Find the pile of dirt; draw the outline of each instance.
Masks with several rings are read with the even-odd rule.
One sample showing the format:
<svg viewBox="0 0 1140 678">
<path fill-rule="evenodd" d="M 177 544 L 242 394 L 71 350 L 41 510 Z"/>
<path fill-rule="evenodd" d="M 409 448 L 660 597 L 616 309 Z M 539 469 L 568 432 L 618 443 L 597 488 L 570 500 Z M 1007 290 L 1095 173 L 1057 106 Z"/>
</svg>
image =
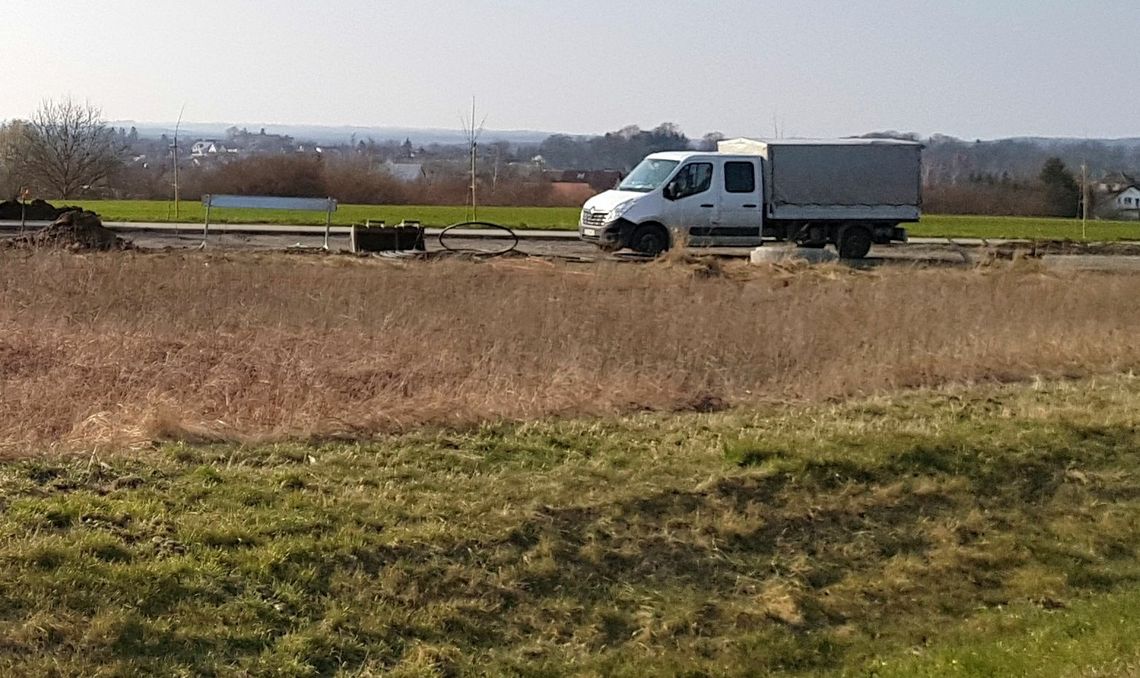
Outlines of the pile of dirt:
<svg viewBox="0 0 1140 678">
<path fill-rule="evenodd" d="M 82 209 L 72 206 L 56 207 L 40 198 L 23 204 L 14 200 L 0 201 L 0 220 L 17 221 L 23 219 L 27 221 L 54 221 L 67 212 Z"/>
<path fill-rule="evenodd" d="M 0 241 L 0 247 L 30 249 L 58 249 L 76 251 L 103 251 L 132 249 L 133 245 L 103 226 L 100 217 L 92 211 L 75 210 L 64 213 L 50 225 L 27 235 Z"/>
</svg>

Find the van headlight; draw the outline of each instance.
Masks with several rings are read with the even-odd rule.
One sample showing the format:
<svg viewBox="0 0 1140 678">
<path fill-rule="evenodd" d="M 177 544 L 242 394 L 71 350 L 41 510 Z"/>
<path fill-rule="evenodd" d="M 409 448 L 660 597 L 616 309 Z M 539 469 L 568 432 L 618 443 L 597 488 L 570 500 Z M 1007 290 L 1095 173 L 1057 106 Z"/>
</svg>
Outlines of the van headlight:
<svg viewBox="0 0 1140 678">
<path fill-rule="evenodd" d="M 606 214 L 606 223 L 610 223 L 619 219 L 635 204 L 636 198 L 621 203 L 616 206 Z"/>
</svg>

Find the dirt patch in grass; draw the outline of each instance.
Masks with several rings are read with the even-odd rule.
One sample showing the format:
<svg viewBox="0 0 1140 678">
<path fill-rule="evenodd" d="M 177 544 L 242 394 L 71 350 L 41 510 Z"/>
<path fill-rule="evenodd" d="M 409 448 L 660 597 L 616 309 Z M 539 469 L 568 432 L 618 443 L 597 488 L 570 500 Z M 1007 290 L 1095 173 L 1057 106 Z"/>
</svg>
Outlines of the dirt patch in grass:
<svg viewBox="0 0 1140 678">
<path fill-rule="evenodd" d="M 1045 273 L 1021 266 L 974 271 L 897 270 L 861 273 L 833 266 L 810 270 L 733 268 L 714 275 L 688 265 L 581 267 L 520 262 L 400 264 L 272 255 L 87 255 L 0 253 L 0 447 L 11 453 L 32 453 L 51 447 L 121 446 L 168 439 L 211 440 L 358 439 L 430 425 L 455 426 L 552 416 L 605 415 L 643 410 L 704 411 L 771 400 L 814 400 L 957 382 L 1022 380 L 1037 375 L 1072 376 L 1127 370 L 1140 362 L 1140 276 Z"/>
</svg>

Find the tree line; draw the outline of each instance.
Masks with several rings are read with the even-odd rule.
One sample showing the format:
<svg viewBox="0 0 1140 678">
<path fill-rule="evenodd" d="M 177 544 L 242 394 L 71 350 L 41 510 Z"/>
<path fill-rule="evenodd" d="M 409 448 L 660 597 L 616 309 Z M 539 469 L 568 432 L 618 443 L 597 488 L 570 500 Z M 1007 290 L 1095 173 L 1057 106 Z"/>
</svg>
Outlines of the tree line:
<svg viewBox="0 0 1140 678">
<path fill-rule="evenodd" d="M 467 149 L 461 146 L 414 147 L 408 139 L 403 143 L 354 140 L 321 154 L 281 151 L 231 159 L 211 165 L 180 167 L 180 194 L 191 200 L 212 192 L 336 197 L 344 202 L 402 204 L 461 204 L 470 198 L 470 178 L 467 174 Z M 109 128 L 97 107 L 69 99 L 45 101 L 28 120 L 11 121 L 0 128 L 0 198 L 9 199 L 29 192 L 40 197 L 69 200 L 80 197 L 171 198 L 173 185 L 172 142 L 165 137 L 142 144 L 136 132 Z M 939 135 L 923 141 L 914 135 L 888 132 L 869 135 L 919 140 L 925 144 L 923 177 L 927 212 L 1075 216 L 1092 195 L 1085 195 L 1065 160 L 1076 151 L 1094 159 L 1093 170 L 1140 167 L 1140 145 L 1093 143 L 1050 146 L 1025 140 L 971 143 Z M 498 142 L 482 147 L 477 187 L 482 202 L 512 205 L 552 205 L 564 202 L 543 177 L 543 169 L 628 171 L 649 153 L 689 149 L 714 150 L 722 135 L 714 132 L 692 140 L 676 124 L 664 123 L 648 131 L 632 125 L 598 136 L 552 135 L 537 145 Z M 399 180 L 386 170 L 384 162 L 415 160 L 426 168 L 419 180 Z M 148 163 L 129 155 L 143 147 L 156 156 Z"/>
</svg>

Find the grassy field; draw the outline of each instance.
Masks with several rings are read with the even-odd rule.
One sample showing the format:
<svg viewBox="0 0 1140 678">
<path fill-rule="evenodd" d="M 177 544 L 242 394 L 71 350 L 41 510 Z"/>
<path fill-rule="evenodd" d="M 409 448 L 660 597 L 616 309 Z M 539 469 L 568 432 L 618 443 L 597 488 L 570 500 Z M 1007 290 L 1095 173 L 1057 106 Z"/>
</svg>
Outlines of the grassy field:
<svg viewBox="0 0 1140 678">
<path fill-rule="evenodd" d="M 0 464 L 0 601 L 0 669 L 7 675 L 592 675 L 873 675 L 880 676 L 1133 675 L 1140 666 L 1140 431 L 1140 380 L 1121 378 L 918 392 L 850 401 L 840 405 L 767 406 L 714 414 L 644 414 L 618 419 L 563 420 L 408 434 L 364 444 L 194 445 L 171 443 L 132 452 L 89 451 L 77 457 L 30 454 Z"/>
<path fill-rule="evenodd" d="M 363 224 L 367 220 L 396 224 L 403 220 L 418 220 L 427 226 L 440 227 L 471 220 L 470 209 L 462 206 L 411 206 L 339 205 L 332 222 L 337 225 Z M 107 221 L 148 222 L 175 222 L 204 223 L 205 209 L 200 202 L 184 201 L 179 204 L 179 216 L 175 217 L 172 203 L 160 201 L 77 201 L 77 205 L 96 211 Z M 575 208 L 520 207 L 479 207 L 478 219 L 514 228 L 563 229 L 576 229 L 580 210 Z M 212 209 L 211 223 L 251 223 L 324 225 L 325 213 L 265 210 L 233 209 Z"/>
<path fill-rule="evenodd" d="M 969 270 L 757 267 L 674 256 L 651 264 L 583 266 L 529 260 L 405 262 L 303 254 L 8 252 L 0 252 L 0 675 L 587 676 L 877 676 L 1136 675 L 1140 664 L 1140 424 L 1140 276 L 1046 272 L 1026 261 Z"/>
<path fill-rule="evenodd" d="M 1080 220 L 1040 218 L 928 215 L 919 223 L 908 227 L 913 236 L 930 237 L 1016 238 L 1020 239 L 1094 241 L 1140 240 L 1140 222 L 1090 221 L 1083 237 Z M 429 226 L 444 226 L 468 220 L 467 208 L 440 206 L 389 206 L 341 205 L 334 217 L 334 223 L 344 225 L 380 220 L 393 224 L 405 219 L 418 220 Z M 174 218 L 172 203 L 160 201 L 79 201 L 79 205 L 92 209 L 109 221 L 162 222 L 180 221 L 202 223 L 205 209 L 197 202 L 180 202 L 178 219 Z M 577 226 L 579 212 L 577 208 L 511 207 L 484 207 L 479 209 L 479 219 L 518 228 L 557 229 L 574 230 Z M 324 224 L 324 214 L 229 209 L 212 211 L 211 220 L 217 223 L 257 223 Z"/>
<path fill-rule="evenodd" d="M 429 425 L 467 425 L 489 420 L 620 414 L 643 409 L 688 410 L 782 399 L 822 399 L 971 380 L 1007 380 L 1117 372 L 1140 366 L 1140 275 L 1044 272 L 1032 266 L 998 265 L 978 270 L 894 269 L 864 272 L 838 266 L 793 270 L 757 268 L 743 263 L 662 261 L 649 266 L 556 264 L 542 261 L 405 263 L 323 255 L 147 253 L 77 257 L 61 253 L 0 252 L 0 451 L 16 446 L 146 442 L 154 432 L 189 431 L 204 439 L 256 440 L 387 433 Z"/>
<path fill-rule="evenodd" d="M 1043 218 L 925 215 L 920 223 L 908 225 L 908 232 L 915 237 L 1011 238 L 1033 240 L 1061 240 L 1103 242 L 1126 240 L 1140 240 L 1140 222 L 1089 221 L 1083 233 L 1080 220 Z"/>
</svg>

